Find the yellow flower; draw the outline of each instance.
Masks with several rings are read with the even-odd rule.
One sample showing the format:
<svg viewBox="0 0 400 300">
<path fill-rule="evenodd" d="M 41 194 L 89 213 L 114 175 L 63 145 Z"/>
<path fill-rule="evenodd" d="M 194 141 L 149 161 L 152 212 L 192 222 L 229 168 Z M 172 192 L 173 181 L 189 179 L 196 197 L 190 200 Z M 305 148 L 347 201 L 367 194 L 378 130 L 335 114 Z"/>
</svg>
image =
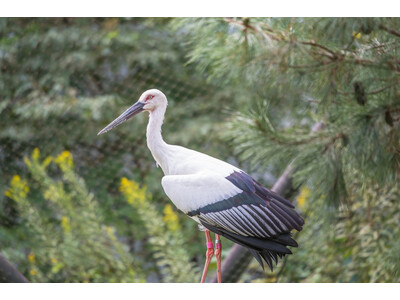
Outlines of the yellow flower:
<svg viewBox="0 0 400 300">
<path fill-rule="evenodd" d="M 14 175 L 11 181 L 12 186 L 13 185 L 18 184 L 21 180 L 20 176 L 18 175 Z"/>
<path fill-rule="evenodd" d="M 36 273 L 38 273 L 36 269 L 31 269 L 30 272 L 31 275 L 34 276 L 38 274 Z"/>
<path fill-rule="evenodd" d="M 11 181 L 9 189 L 5 191 L 5 195 L 8 197 L 12 198 L 17 201 L 22 198 L 26 197 L 29 191 L 29 187 L 26 180 L 21 180 L 20 176 L 18 175 L 14 175 Z"/>
<path fill-rule="evenodd" d="M 55 161 L 62 169 L 67 168 L 72 168 L 73 166 L 73 159 L 72 154 L 68 151 L 63 151 L 62 153 L 58 155 L 55 159 Z"/>
<path fill-rule="evenodd" d="M 134 205 L 143 203 L 146 199 L 146 187 L 139 188 L 139 184 L 132 180 L 129 180 L 125 177 L 121 179 L 120 190 L 126 197 L 128 202 L 129 203 Z"/>
<path fill-rule="evenodd" d="M 163 220 L 166 224 L 169 230 L 173 231 L 177 231 L 179 228 L 179 222 L 177 214 L 174 211 L 171 205 L 169 204 L 167 204 L 164 208 L 164 215 Z"/>
<path fill-rule="evenodd" d="M 120 187 L 120 191 L 124 193 L 128 191 L 130 186 L 130 181 L 125 177 L 124 176 L 121 180 Z"/>
<path fill-rule="evenodd" d="M 299 196 L 297 198 L 297 202 L 299 207 L 301 208 L 304 207 L 307 198 L 310 194 L 310 189 L 307 187 L 302 187 Z"/>
<path fill-rule="evenodd" d="M 62 216 L 61 221 L 61 225 L 63 229 L 66 233 L 69 233 L 70 231 L 70 227 L 69 218 L 65 216 Z"/>
<path fill-rule="evenodd" d="M 40 154 L 40 150 L 36 147 L 36 149 L 35 147 L 32 153 L 32 158 L 35 162 L 36 161 L 39 159 Z"/>
<path fill-rule="evenodd" d="M 53 159 L 51 156 L 46 157 L 42 163 L 39 162 L 40 154 L 40 150 L 37 148 L 35 148 L 32 153 L 32 157 L 31 155 L 32 161 L 27 157 L 24 157 L 24 161 L 26 165 L 30 168 L 32 167 L 32 162 L 37 165 L 41 165 L 44 169 L 45 168 L 50 164 Z"/>
<path fill-rule="evenodd" d="M 28 259 L 31 263 L 35 263 L 35 257 L 34 252 L 33 254 L 32 252 L 28 254 Z"/>
<path fill-rule="evenodd" d="M 52 256 L 51 261 L 53 264 L 57 264 L 58 262 L 59 261 L 55 258 L 53 257 Z"/>
<path fill-rule="evenodd" d="M 42 164 L 42 166 L 46 168 L 52 161 L 54 159 L 50 156 L 46 157 Z"/>
</svg>

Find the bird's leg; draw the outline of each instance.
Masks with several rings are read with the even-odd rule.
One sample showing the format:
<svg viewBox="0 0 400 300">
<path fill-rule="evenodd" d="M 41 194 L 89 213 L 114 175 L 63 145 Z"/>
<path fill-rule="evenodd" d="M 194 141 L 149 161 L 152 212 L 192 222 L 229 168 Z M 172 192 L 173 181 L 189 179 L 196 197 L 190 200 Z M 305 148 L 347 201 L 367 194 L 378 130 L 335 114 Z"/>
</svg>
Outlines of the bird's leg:
<svg viewBox="0 0 400 300">
<path fill-rule="evenodd" d="M 215 254 L 217 262 L 217 273 L 218 283 L 221 283 L 221 260 L 222 246 L 220 238 L 218 234 L 215 234 L 215 249 L 216 247 Z"/>
<path fill-rule="evenodd" d="M 203 282 L 204 284 L 207 273 L 210 262 L 214 254 L 214 248 L 213 243 L 211 239 L 211 235 L 209 230 L 206 229 L 205 231 L 207 247 L 206 258 L 206 260 L 202 276 L 201 281 L 202 284 Z"/>
</svg>

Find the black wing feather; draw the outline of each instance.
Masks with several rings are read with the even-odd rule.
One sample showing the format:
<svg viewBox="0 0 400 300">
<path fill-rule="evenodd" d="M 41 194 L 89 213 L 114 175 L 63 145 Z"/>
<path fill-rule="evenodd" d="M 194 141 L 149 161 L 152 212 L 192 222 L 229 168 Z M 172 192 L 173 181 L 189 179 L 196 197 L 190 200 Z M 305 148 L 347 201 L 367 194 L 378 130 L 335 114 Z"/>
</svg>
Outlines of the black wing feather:
<svg viewBox="0 0 400 300">
<path fill-rule="evenodd" d="M 233 241 L 248 248 L 259 263 L 264 268 L 261 257 L 265 260 L 271 270 L 273 269 L 273 262 L 277 263 L 278 259 L 291 252 L 286 246 L 298 247 L 296 241 L 291 238 L 290 232 L 294 229 L 300 231 L 305 222 L 300 215 L 295 211 L 292 203 L 275 193 L 267 189 L 260 184 L 245 173 L 236 171 L 225 178 L 228 180 L 242 191 L 236 195 L 226 199 L 205 206 L 187 213 L 190 216 L 196 216 L 204 227 Z"/>
<path fill-rule="evenodd" d="M 247 248 L 256 259 L 264 270 L 264 266 L 260 257 L 261 256 L 266 262 L 269 267 L 273 272 L 273 266 L 271 258 L 277 263 L 278 259 L 278 255 L 281 258 L 287 254 L 292 254 L 291 250 L 285 247 L 288 245 L 284 241 L 291 240 L 290 245 L 298 245 L 293 239 L 291 239 L 290 234 L 286 234 L 286 238 L 272 239 L 263 239 L 243 236 L 229 232 L 222 228 L 214 226 L 205 222 L 200 219 L 203 226 L 209 230 L 215 233 L 225 237 L 230 240 L 238 244 Z"/>
</svg>

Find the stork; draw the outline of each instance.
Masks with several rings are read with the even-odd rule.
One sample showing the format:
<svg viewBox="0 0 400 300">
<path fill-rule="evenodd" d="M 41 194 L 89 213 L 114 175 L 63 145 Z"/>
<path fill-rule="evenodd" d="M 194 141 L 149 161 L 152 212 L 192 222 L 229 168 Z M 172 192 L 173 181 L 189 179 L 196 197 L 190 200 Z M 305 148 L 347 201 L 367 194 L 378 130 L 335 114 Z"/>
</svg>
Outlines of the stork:
<svg viewBox="0 0 400 300">
<path fill-rule="evenodd" d="M 178 209 L 201 225 L 205 232 L 207 252 L 201 282 L 205 282 L 208 268 L 214 253 L 216 257 L 218 282 L 221 282 L 221 255 L 222 247 L 220 235 L 247 248 L 264 270 L 263 259 L 273 272 L 273 261 L 276 265 L 279 258 L 292 253 L 286 246 L 297 247 L 297 243 L 291 236 L 291 231 L 295 229 L 300 232 L 304 223 L 302 217 L 294 210 L 294 206 L 287 200 L 264 187 L 242 170 L 230 164 L 202 153 L 179 146 L 167 144 L 162 138 L 161 129 L 168 102 L 166 96 L 160 91 L 156 89 L 151 89 L 146 91 L 140 96 L 139 100 L 98 133 L 98 136 L 114 128 L 130 118 L 143 111 L 149 112 L 149 121 L 147 127 L 147 145 L 157 163 L 163 170 L 162 186 L 166 194 Z M 215 233 L 215 254 L 213 244 L 210 232 Z"/>
</svg>

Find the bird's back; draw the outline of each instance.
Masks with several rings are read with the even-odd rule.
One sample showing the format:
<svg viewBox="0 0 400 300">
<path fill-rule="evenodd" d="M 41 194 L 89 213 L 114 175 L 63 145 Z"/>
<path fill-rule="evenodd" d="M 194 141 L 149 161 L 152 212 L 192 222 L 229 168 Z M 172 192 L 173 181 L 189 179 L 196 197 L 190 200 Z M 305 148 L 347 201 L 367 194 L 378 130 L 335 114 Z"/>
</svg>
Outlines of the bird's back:
<svg viewBox="0 0 400 300">
<path fill-rule="evenodd" d="M 169 145 L 171 154 L 169 154 L 168 167 L 164 175 L 183 175 L 194 174 L 207 171 L 216 173 L 222 176 L 227 176 L 235 171 L 241 171 L 240 169 L 228 163 L 203 153 L 180 146 L 173 145 Z"/>
</svg>

